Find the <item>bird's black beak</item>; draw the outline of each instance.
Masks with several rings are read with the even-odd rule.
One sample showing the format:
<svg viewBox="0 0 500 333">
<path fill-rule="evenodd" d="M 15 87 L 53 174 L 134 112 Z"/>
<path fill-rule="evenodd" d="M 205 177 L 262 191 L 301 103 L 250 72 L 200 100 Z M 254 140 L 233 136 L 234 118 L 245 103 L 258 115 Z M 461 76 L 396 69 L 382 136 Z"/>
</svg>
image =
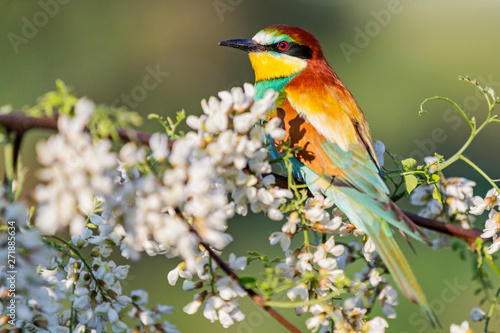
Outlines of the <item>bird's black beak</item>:
<svg viewBox="0 0 500 333">
<path fill-rule="evenodd" d="M 220 47 L 221 46 L 226 46 L 231 47 L 242 50 L 248 52 L 256 52 L 263 51 L 264 47 L 260 45 L 254 43 L 252 39 L 231 39 L 233 40 L 228 40 L 219 42 Z"/>
</svg>

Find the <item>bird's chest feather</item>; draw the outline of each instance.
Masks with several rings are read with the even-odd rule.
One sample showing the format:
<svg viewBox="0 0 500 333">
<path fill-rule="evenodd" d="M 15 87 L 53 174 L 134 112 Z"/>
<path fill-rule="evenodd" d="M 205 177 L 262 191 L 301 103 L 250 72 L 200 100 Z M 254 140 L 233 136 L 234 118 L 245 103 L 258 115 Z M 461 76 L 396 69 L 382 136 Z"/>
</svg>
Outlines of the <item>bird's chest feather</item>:
<svg viewBox="0 0 500 333">
<path fill-rule="evenodd" d="M 282 120 L 282 125 L 287 134 L 284 139 L 285 142 L 289 141 L 291 146 L 300 148 L 294 156 L 304 164 L 318 174 L 325 174 L 335 176 L 339 176 L 344 173 L 337 167 L 333 165 L 327 154 L 321 149 L 321 144 L 326 141 L 325 137 L 317 131 L 315 127 L 308 122 L 295 111 L 286 98 L 276 109 L 274 112 L 269 115 L 269 118 L 278 117 Z"/>
</svg>

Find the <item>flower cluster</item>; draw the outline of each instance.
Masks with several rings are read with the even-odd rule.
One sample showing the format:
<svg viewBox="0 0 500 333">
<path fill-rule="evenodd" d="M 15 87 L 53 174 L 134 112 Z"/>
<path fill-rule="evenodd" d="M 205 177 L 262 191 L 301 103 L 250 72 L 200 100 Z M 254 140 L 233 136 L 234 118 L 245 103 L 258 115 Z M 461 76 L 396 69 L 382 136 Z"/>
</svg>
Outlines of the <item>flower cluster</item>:
<svg viewBox="0 0 500 333">
<path fill-rule="evenodd" d="M 52 259 L 56 256 L 56 251 L 46 245 L 36 230 L 27 230 L 21 233 L 19 227 L 25 226 L 27 209 L 24 209 L 25 220 L 16 220 L 17 228 L 15 240 L 16 253 L 15 260 L 15 271 L 13 279 L 12 269 L 7 269 L 7 265 L 3 263 L 8 257 L 8 243 L 5 237 L 0 242 L 0 254 L 2 262 L 0 268 L 0 310 L 1 315 L 0 322 L 13 324 L 17 327 L 32 331 L 44 330 L 56 332 L 64 332 L 64 324 L 61 320 L 60 313 L 63 308 L 60 302 L 59 293 L 54 291 L 51 277 L 40 273 L 35 269 L 40 266 L 53 268 L 57 265 L 57 261 Z M 15 300 L 14 308 L 10 301 L 11 299 Z M 11 210 L 15 204 L 6 208 Z M 19 205 L 16 209 L 22 209 Z"/>
<path fill-rule="evenodd" d="M 304 315 L 307 328 L 314 332 L 384 332 L 389 325 L 384 318 L 368 316 L 373 307 L 380 307 L 385 318 L 395 319 L 399 293 L 386 280 L 387 270 L 370 239 L 344 216 L 331 200 L 318 193 L 309 198 L 307 190 L 290 178 L 286 189 L 276 187 L 271 164 L 277 162 L 292 174 L 289 157 L 294 150 L 284 140 L 286 133 L 279 118 L 267 119 L 268 112 L 274 110 L 278 94 L 270 90 L 256 102 L 254 87 L 246 83 L 243 88 L 233 88 L 201 102 L 203 114 L 186 118 L 186 123 L 192 130 L 185 134 L 175 134 L 176 124 L 170 119 L 163 123 L 167 132 L 151 134 L 147 144 L 112 142 L 116 128 L 106 129 L 110 123 L 90 100 L 71 96 L 71 102 L 58 117 L 58 133 L 36 146 L 37 157 L 41 165 L 38 177 L 41 182 L 36 188 L 33 215 L 24 204 L 14 200 L 13 188 L 19 184 L 11 180 L 12 189 L 0 186 L 0 213 L 8 223 L 16 224 L 17 268 L 15 326 L 23 330 L 59 332 L 126 332 L 177 332 L 176 327 L 163 318 L 174 310 L 166 305 L 147 306 L 148 294 L 142 288 L 125 294 L 121 287 L 128 275 L 129 265 L 118 265 L 109 257 L 115 249 L 126 259 L 137 259 L 144 252 L 151 256 L 161 255 L 181 261 L 168 275 L 168 282 L 174 286 L 181 278 L 183 291 L 194 291 L 193 299 L 182 310 L 189 314 L 200 312 L 211 322 L 218 321 L 225 329 L 246 318 L 240 307 L 240 299 L 250 293 L 249 288 L 256 290 L 270 306 L 294 307 L 297 315 Z M 442 161 L 435 158 L 425 158 L 427 166 L 412 170 L 411 163 L 399 163 L 414 182 L 410 197 L 412 204 L 423 207 L 419 214 L 429 218 L 456 223 L 465 228 L 471 228 L 476 216 L 488 214 L 482 238 L 494 240 L 487 252 L 491 254 L 500 249 L 500 195 L 496 186 L 483 198 L 473 195 L 474 182 L 460 177 L 445 178 L 436 171 Z M 276 260 L 254 251 L 247 257 L 230 254 L 226 266 L 221 262 L 222 252 L 233 239 L 227 232 L 228 220 L 236 214 L 245 216 L 250 213 L 263 213 L 271 220 L 284 222 L 269 238 L 271 245 L 280 245 L 283 255 Z M 244 271 L 250 262 L 261 262 L 265 268 L 263 281 L 248 277 L 239 279 L 228 271 Z M 10 284 L 6 266 L 2 261 L 0 268 L 0 295 L 8 293 Z M 9 319 L 8 298 L 0 300 L 0 329 L 6 328 Z M 280 142 L 278 149 L 284 155 L 271 162 L 268 139 Z M 376 141 L 374 148 L 380 165 L 384 165 L 385 144 Z M 481 309 L 475 307 L 470 314 L 471 321 L 482 321 L 487 317 Z M 0 241 L 0 255 L 5 259 L 10 246 L 4 236 Z M 449 237 L 440 235 L 432 240 L 436 248 L 446 245 Z M 68 227 L 71 239 L 67 241 L 54 233 Z M 468 331 L 469 323 L 450 327 L 451 332 Z M 427 183 L 417 187 L 418 181 L 414 174 L 427 177 Z M 64 105 L 66 92 L 57 98 Z M 274 301 L 282 296 L 289 301 L 283 302 Z M 496 98 L 487 88 L 484 93 Z"/>
<path fill-rule="evenodd" d="M 247 294 L 236 283 L 221 276 L 214 277 L 215 266 L 210 267 L 208 252 L 197 252 L 200 241 L 220 251 L 233 239 L 225 231 L 227 227 L 226 220 L 236 214 L 264 212 L 273 220 L 281 220 L 284 216 L 279 207 L 293 196 L 290 191 L 275 187 L 266 149 L 266 134 L 275 139 L 282 139 L 285 134 L 277 118 L 262 126 L 254 125 L 264 120 L 268 111 L 273 109 L 277 95 L 270 90 L 261 100 L 254 101 L 254 87 L 246 83 L 244 89 L 238 88 L 219 93 L 220 100 L 214 97 L 202 102 L 203 116 L 189 116 L 186 123 L 195 130 L 177 139 L 169 149 L 167 135 L 154 133 L 149 142 L 151 154 L 132 143 L 124 144 L 117 153 L 112 152 L 111 141 L 104 139 L 93 141 L 93 137 L 84 131 L 91 119 L 95 106 L 90 100 L 82 99 L 75 104 L 74 116 L 60 115 L 58 123 L 59 132 L 37 147 L 38 158 L 43 167 L 39 175 L 44 184 L 37 186 L 36 226 L 44 233 L 50 234 L 62 227 L 70 226 L 72 244 L 67 246 L 75 251 L 92 244 L 92 262 L 88 263 L 77 256 L 71 257 L 64 265 L 64 277 L 60 272 L 52 277 L 61 293 L 71 293 L 72 310 L 78 324 L 93 329 L 102 330 L 107 322 L 111 323 L 115 332 L 125 328 L 117 314 L 131 303 L 130 298 L 121 294 L 121 280 L 126 277 L 128 268 L 103 259 L 110 255 L 112 245 L 119 247 L 123 257 L 135 259 L 144 251 L 151 255 L 161 254 L 170 257 L 181 257 L 184 261 L 169 276 L 169 281 L 174 283 L 178 276 L 187 278 L 187 289 L 194 273 L 203 281 L 212 281 L 215 294 L 196 297 L 204 306 L 204 315 L 212 321 L 219 320 L 225 328 L 245 317 L 239 309 L 238 298 Z M 236 266 L 243 270 L 244 256 Z M 194 311 L 191 305 L 187 312 Z"/>
<path fill-rule="evenodd" d="M 245 316 L 240 310 L 239 305 L 239 298 L 243 297 L 247 295 L 246 291 L 229 277 L 218 274 L 217 266 L 210 257 L 207 251 L 203 251 L 198 254 L 196 268 L 197 277 L 199 278 L 199 282 L 192 282 L 193 277 L 188 271 L 184 271 L 184 262 L 180 264 L 173 270 L 169 272 L 168 277 L 170 285 L 175 285 L 179 277 L 184 278 L 183 287 L 184 291 L 196 290 L 210 288 L 211 292 L 204 290 L 194 295 L 193 301 L 187 304 L 183 309 L 187 314 L 193 314 L 197 312 L 200 307 L 203 307 L 203 316 L 212 322 L 219 321 L 222 326 L 226 328 L 234 324 L 235 322 L 244 320 Z M 229 267 L 234 271 L 241 271 L 245 269 L 247 265 L 247 257 L 237 257 L 232 252 L 229 257 Z"/>
<path fill-rule="evenodd" d="M 500 249 L 500 238 L 498 235 L 500 228 L 500 193 L 494 188 L 489 190 L 484 198 L 477 196 L 473 198 L 474 206 L 471 208 L 470 213 L 476 215 L 482 215 L 485 211 L 489 211 L 488 218 L 485 223 L 485 228 L 481 237 L 484 238 L 493 238 L 493 244 L 489 248 L 487 252 L 490 254 L 496 252 Z"/>
<path fill-rule="evenodd" d="M 335 332 L 363 331 L 370 332 L 384 332 L 388 324 L 383 318 L 379 317 L 367 321 L 365 315 L 369 309 L 377 303 L 381 305 L 384 313 L 389 318 L 396 318 L 395 307 L 398 303 L 396 290 L 389 285 L 384 277 L 380 275 L 384 265 L 378 257 L 370 239 L 365 239 L 364 244 L 358 239 L 345 244 L 336 242 L 336 237 L 357 236 L 364 236 L 363 232 L 348 221 L 344 221 L 341 213 L 336 208 L 330 213 L 333 202 L 319 194 L 311 198 L 307 198 L 300 209 L 291 213 L 282 227 L 282 231 L 272 233 L 269 239 L 272 245 L 279 243 L 286 256 L 276 267 L 285 284 L 292 285 L 285 294 L 293 302 L 314 302 L 312 306 L 302 305 L 295 308 L 297 315 L 302 315 L 308 312 L 313 315 L 306 320 L 306 326 L 314 332 L 330 332 L 331 320 L 335 323 Z M 315 239 L 314 244 L 306 243 L 307 246 L 290 250 L 291 240 L 303 227 L 324 233 L 323 239 Z M 346 274 L 345 269 L 357 260 L 363 260 L 366 265 L 351 278 Z M 336 297 L 342 301 L 327 302 L 330 297 Z M 324 297 L 324 302 L 316 303 Z"/>
<path fill-rule="evenodd" d="M 60 227 L 69 226 L 71 234 L 79 234 L 85 226 L 85 216 L 95 211 L 95 194 L 111 193 L 112 187 L 112 180 L 107 173 L 117 165 L 117 156 L 110 151 L 112 143 L 108 140 L 101 140 L 94 144 L 91 135 L 85 132 L 86 127 L 90 121 L 95 108 L 94 103 L 87 99 L 83 98 L 76 103 L 74 118 L 67 114 L 61 114 L 58 119 L 58 134 L 52 136 L 45 142 L 39 143 L 36 148 L 38 160 L 43 167 L 38 173 L 38 177 L 44 183 L 37 186 L 36 191 L 37 208 L 36 225 L 43 233 L 53 233 Z"/>
<path fill-rule="evenodd" d="M 481 216 L 485 211 L 489 211 L 488 218 L 485 223 L 484 233 L 480 236 L 485 239 L 494 238 L 494 242 L 489 248 L 488 253 L 494 253 L 500 249 L 500 242 L 497 234 L 500 229 L 500 213 L 497 208 L 500 207 L 500 195 L 495 188 L 490 189 L 484 198 L 473 195 L 473 188 L 476 184 L 468 179 L 459 177 L 452 177 L 443 180 L 442 183 L 441 193 L 443 197 L 443 203 L 434 196 L 434 185 L 425 184 L 415 189 L 411 194 L 410 199 L 412 204 L 418 206 L 425 206 L 419 211 L 419 215 L 432 219 L 457 223 L 460 223 L 461 227 L 468 229 L 471 228 L 475 220 L 475 216 Z M 433 240 L 434 247 L 438 248 L 449 245 L 449 236 L 441 234 Z M 427 165 L 431 165 L 436 162 L 436 158 L 426 157 Z"/>
<path fill-rule="evenodd" d="M 439 190 L 442 199 L 435 196 L 435 184 L 423 184 L 411 192 L 410 201 L 413 205 L 424 207 L 417 213 L 421 216 L 440 221 L 460 224 L 461 227 L 468 229 L 472 228 L 475 218 L 470 208 L 473 204 L 473 188 L 477 183 L 462 177 L 451 177 L 442 180 Z M 434 248 L 438 249 L 449 245 L 450 236 L 440 234 L 432 240 Z M 436 167 L 437 161 L 437 157 L 426 157 L 424 160 L 429 167 L 430 172 Z"/>
</svg>

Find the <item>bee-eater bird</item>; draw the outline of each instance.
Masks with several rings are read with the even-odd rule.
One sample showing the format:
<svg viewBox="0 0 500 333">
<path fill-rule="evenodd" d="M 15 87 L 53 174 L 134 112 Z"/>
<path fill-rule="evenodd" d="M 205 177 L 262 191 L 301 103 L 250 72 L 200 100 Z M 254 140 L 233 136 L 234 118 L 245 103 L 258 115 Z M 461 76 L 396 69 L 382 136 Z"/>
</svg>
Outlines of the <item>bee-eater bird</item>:
<svg viewBox="0 0 500 333">
<path fill-rule="evenodd" d="M 419 304 L 432 325 L 439 325 L 438 319 L 430 308 L 413 272 L 394 238 L 389 225 L 399 228 L 404 233 L 424 243 L 429 243 L 423 232 L 389 199 L 389 191 L 381 176 L 381 172 L 372 141 L 367 121 L 356 101 L 326 61 L 318 40 L 310 33 L 300 28 L 283 25 L 274 25 L 261 30 L 251 39 L 237 39 L 222 41 L 218 45 L 236 48 L 248 52 L 255 75 L 256 99 L 260 99 L 269 88 L 279 92 L 275 110 L 268 117 L 280 117 L 287 134 L 283 141 L 289 141 L 293 147 L 301 147 L 292 159 L 293 170 L 308 186 L 312 193 L 321 193 L 332 200 L 345 214 L 355 226 L 363 230 L 373 241 L 378 253 L 400 289 L 413 302 Z"/>
</svg>

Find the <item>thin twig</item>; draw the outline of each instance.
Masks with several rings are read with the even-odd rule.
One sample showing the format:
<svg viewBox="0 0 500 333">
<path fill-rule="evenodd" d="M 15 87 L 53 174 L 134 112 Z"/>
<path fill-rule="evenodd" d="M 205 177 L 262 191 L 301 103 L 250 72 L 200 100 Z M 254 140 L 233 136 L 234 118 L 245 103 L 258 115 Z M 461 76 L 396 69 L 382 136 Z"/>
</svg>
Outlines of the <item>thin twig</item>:
<svg viewBox="0 0 500 333">
<path fill-rule="evenodd" d="M 22 141 L 24 136 L 24 132 L 16 132 L 15 139 L 14 137 L 13 157 L 13 168 L 14 172 L 17 170 L 19 157 Z"/>
<path fill-rule="evenodd" d="M 298 333 L 302 333 L 302 331 L 297 328 L 285 318 L 282 316 L 275 310 L 271 307 L 266 305 L 264 298 L 253 290 L 245 287 L 240 284 L 239 278 L 235 272 L 213 251 L 211 247 L 202 240 L 199 234 L 195 228 L 186 220 L 179 209 L 176 209 L 176 213 L 179 218 L 188 226 L 190 230 L 199 240 L 199 242 L 212 258 L 225 273 L 228 276 L 237 284 L 246 291 L 252 300 L 260 307 L 285 327 L 291 332 Z"/>
<path fill-rule="evenodd" d="M 32 129 L 44 129 L 57 131 L 57 118 L 53 117 L 30 117 L 18 112 L 14 113 L 0 114 L 0 125 L 11 131 L 19 132 L 23 133 Z M 425 218 L 409 212 L 404 213 L 416 224 L 424 228 L 465 240 L 471 244 L 482 234 L 482 230 L 472 229 L 466 229 L 454 224 L 441 222 Z M 133 141 L 138 142 L 145 145 L 149 145 L 149 141 L 151 134 L 134 130 L 118 129 L 118 135 L 122 141 L 126 142 Z M 277 186 L 283 188 L 288 188 L 288 178 L 273 173 L 275 177 Z M 173 144 L 173 140 L 167 141 L 170 149 Z M 485 239 L 484 242 L 491 242 L 491 239 Z"/>
</svg>

